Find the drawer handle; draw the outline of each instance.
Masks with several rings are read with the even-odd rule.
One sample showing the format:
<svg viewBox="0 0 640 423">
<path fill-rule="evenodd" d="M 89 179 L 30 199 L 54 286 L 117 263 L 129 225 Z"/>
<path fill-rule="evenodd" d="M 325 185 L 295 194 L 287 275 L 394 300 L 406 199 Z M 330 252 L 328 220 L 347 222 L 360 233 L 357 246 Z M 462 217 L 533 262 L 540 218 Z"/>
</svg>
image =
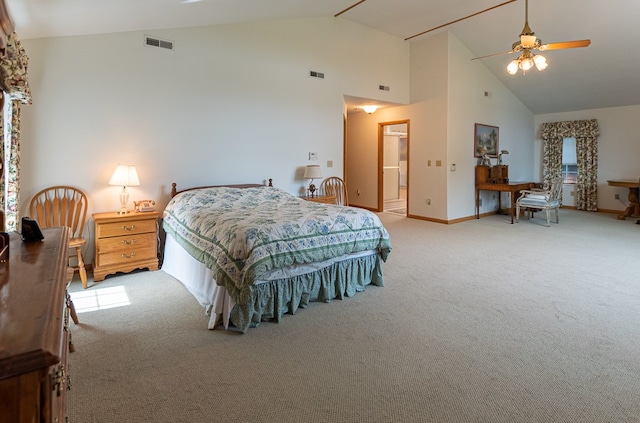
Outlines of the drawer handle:
<svg viewBox="0 0 640 423">
<path fill-rule="evenodd" d="M 65 388 L 66 379 L 65 367 L 62 365 L 55 370 L 55 372 L 51 375 L 52 381 L 52 390 L 56 390 L 56 396 L 60 397 Z"/>
<path fill-rule="evenodd" d="M 124 245 L 125 244 L 130 245 L 135 243 L 136 241 L 135 239 L 131 239 L 131 241 L 124 240 L 122 241 Z"/>
<path fill-rule="evenodd" d="M 135 252 L 133 252 L 129 255 L 128 255 L 124 253 L 122 255 L 123 258 L 127 258 L 127 259 L 131 258 L 135 256 Z"/>
<path fill-rule="evenodd" d="M 134 225 L 130 225 L 132 226 L 128 227 L 125 225 L 121 227 L 123 228 L 122 229 L 126 231 L 132 231 L 136 229 L 136 226 Z"/>
</svg>

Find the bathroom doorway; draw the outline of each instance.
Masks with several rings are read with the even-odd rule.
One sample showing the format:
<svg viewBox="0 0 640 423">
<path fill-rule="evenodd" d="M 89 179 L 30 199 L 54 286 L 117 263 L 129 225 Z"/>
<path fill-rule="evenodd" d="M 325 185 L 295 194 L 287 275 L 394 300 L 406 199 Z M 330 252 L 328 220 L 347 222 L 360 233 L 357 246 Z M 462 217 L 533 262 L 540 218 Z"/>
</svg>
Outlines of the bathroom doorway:
<svg viewBox="0 0 640 423">
<path fill-rule="evenodd" d="M 379 190 L 379 203 L 382 203 L 381 209 L 386 212 L 407 216 L 408 212 L 408 194 L 409 132 L 409 120 L 383 123 L 379 124 L 380 171 L 382 184 Z"/>
</svg>

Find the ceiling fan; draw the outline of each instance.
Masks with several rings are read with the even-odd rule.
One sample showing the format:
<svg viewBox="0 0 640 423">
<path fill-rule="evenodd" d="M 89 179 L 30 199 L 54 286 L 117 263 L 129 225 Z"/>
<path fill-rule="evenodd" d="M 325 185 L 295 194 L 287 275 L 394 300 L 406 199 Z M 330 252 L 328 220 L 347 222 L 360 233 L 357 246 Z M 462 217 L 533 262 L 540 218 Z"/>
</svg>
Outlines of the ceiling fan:
<svg viewBox="0 0 640 423">
<path fill-rule="evenodd" d="M 529 26 L 528 19 L 528 0 L 525 0 L 525 23 L 522 31 L 520 35 L 520 40 L 514 43 L 510 51 L 487 55 L 474 58 L 471 60 L 481 59 L 498 55 L 517 53 L 521 53 L 519 57 L 510 62 L 507 68 L 507 72 L 513 75 L 517 73 L 518 69 L 522 70 L 524 74 L 535 65 L 539 71 L 546 69 L 548 65 L 545 57 L 539 54 L 533 54 L 534 50 L 541 51 L 545 51 L 585 47 L 590 46 L 591 40 L 582 40 L 568 41 L 546 44 L 542 44 L 541 40 L 537 38 Z"/>
</svg>

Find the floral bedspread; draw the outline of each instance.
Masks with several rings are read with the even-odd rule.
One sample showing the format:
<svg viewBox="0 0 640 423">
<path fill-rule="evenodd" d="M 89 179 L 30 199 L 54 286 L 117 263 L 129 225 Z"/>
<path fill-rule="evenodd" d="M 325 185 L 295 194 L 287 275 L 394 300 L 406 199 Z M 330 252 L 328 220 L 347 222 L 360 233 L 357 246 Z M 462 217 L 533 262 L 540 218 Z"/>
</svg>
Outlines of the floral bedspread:
<svg viewBox="0 0 640 423">
<path fill-rule="evenodd" d="M 390 237 L 376 214 L 369 211 L 357 208 L 322 204 L 307 201 L 274 187 L 241 188 L 217 187 L 182 192 L 172 199 L 165 209 L 163 217 L 163 229 L 170 234 L 195 258 L 211 269 L 218 284 L 223 286 L 236 298 L 266 271 L 298 263 L 312 263 L 347 254 L 370 250 L 378 250 L 385 261 L 391 249 Z"/>
</svg>

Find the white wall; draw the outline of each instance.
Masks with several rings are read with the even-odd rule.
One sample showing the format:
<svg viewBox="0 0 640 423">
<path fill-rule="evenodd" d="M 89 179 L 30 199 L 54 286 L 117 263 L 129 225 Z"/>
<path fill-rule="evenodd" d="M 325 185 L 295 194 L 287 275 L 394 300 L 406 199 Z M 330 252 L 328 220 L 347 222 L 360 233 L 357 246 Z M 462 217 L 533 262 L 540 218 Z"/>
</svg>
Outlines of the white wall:
<svg viewBox="0 0 640 423">
<path fill-rule="evenodd" d="M 23 215 L 29 198 L 43 187 L 55 184 L 74 185 L 88 192 L 91 213 L 119 209 L 118 188 L 106 184 L 118 163 L 136 164 L 142 185 L 130 188 L 131 199 L 151 198 L 157 200 L 159 210 L 167 203 L 171 181 L 182 187 L 207 184 L 254 183 L 273 178 L 276 186 L 296 194 L 309 182 L 302 179 L 302 167 L 309 163 L 308 152 L 316 152 L 324 172 L 327 160 L 332 160 L 335 171 L 343 169 L 343 96 L 375 97 L 380 83 L 392 87 L 383 100 L 404 103 L 409 99 L 409 45 L 401 39 L 342 19 L 323 18 L 209 27 L 28 40 L 23 43 L 30 58 L 29 71 L 34 104 L 24 108 L 22 131 L 22 181 Z M 144 34 L 174 41 L 175 51 L 143 46 Z M 326 73 L 324 81 L 308 77 L 309 69 Z"/>
<path fill-rule="evenodd" d="M 623 211 L 628 205 L 628 189 L 608 186 L 607 180 L 623 179 L 638 180 L 640 176 L 640 142 L 638 141 L 640 132 L 640 106 L 631 106 L 539 115 L 535 116 L 536 140 L 536 158 L 535 165 L 538 178 L 541 179 L 542 171 L 542 141 L 540 137 L 540 128 L 542 123 L 549 122 L 592 119 L 598 119 L 600 134 L 598 140 L 598 209 L 606 211 Z M 615 194 L 619 194 L 620 200 L 615 200 Z"/>
</svg>

